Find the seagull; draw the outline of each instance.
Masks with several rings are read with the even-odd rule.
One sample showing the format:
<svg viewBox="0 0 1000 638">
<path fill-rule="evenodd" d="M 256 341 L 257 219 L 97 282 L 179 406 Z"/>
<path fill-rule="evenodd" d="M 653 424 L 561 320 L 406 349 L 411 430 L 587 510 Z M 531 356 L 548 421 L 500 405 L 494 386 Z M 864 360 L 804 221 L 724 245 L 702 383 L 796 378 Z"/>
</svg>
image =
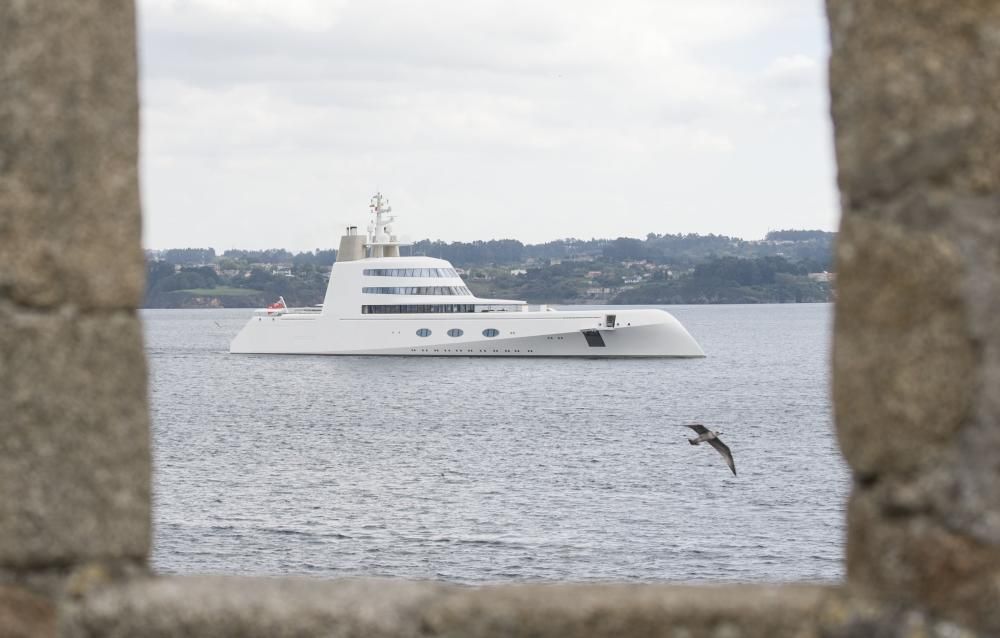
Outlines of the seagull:
<svg viewBox="0 0 1000 638">
<path fill-rule="evenodd" d="M 721 432 L 716 432 L 711 430 L 700 424 L 685 424 L 685 427 L 690 428 L 699 435 L 688 440 L 691 445 L 697 445 L 703 442 L 707 442 L 723 456 L 732 472 L 736 477 L 735 463 L 731 452 L 728 446 L 723 443 L 718 437 Z"/>
</svg>

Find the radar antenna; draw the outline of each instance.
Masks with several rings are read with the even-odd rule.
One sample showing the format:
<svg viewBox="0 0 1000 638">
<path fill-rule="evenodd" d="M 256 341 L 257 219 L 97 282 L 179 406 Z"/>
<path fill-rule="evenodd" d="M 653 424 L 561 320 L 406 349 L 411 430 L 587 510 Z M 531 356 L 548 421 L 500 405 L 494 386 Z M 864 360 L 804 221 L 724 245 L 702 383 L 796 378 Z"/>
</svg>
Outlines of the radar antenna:
<svg viewBox="0 0 1000 638">
<path fill-rule="evenodd" d="M 392 214 L 392 209 L 387 198 L 383 196 L 381 192 L 377 192 L 370 200 L 369 208 L 374 218 L 368 227 L 367 245 L 370 249 L 370 257 L 393 256 L 398 256 L 400 243 L 391 224 L 396 220 L 396 216 Z"/>
</svg>

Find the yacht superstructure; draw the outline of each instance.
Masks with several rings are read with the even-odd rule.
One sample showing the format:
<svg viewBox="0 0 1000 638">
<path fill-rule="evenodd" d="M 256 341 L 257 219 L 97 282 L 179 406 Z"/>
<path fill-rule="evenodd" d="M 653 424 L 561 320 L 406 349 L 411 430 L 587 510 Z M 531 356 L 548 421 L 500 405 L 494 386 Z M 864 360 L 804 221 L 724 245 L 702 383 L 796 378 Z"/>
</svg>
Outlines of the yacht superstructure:
<svg viewBox="0 0 1000 638">
<path fill-rule="evenodd" d="M 448 261 L 422 256 L 400 256 L 400 242 L 394 231 L 392 209 L 380 193 L 371 200 L 372 220 L 364 234 L 350 226 L 342 238 L 322 307 L 311 308 L 287 308 L 283 301 L 256 312 L 230 344 L 231 353 L 439 356 L 700 357 L 705 355 L 690 333 L 669 313 L 656 309 L 557 310 L 514 300 L 477 298 Z"/>
</svg>

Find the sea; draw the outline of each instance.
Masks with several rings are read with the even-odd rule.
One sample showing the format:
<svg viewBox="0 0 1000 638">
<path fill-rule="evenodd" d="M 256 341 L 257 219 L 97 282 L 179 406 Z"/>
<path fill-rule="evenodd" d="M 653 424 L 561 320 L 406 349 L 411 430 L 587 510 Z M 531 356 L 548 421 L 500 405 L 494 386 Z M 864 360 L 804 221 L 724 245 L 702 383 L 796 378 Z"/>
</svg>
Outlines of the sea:
<svg viewBox="0 0 1000 638">
<path fill-rule="evenodd" d="M 142 310 L 150 372 L 154 468 L 154 537 L 152 563 L 157 572 L 405 578 L 468 584 L 565 581 L 664 582 L 676 583 L 830 581 L 842 578 L 849 472 L 839 452 L 832 424 L 829 369 L 832 305 L 831 304 L 666 306 L 704 347 L 707 358 L 641 360 L 230 355 L 227 344 L 251 315 L 247 310 Z M 733 451 L 738 477 L 711 446 L 689 446 L 687 423 L 702 423 L 717 431 Z"/>
</svg>

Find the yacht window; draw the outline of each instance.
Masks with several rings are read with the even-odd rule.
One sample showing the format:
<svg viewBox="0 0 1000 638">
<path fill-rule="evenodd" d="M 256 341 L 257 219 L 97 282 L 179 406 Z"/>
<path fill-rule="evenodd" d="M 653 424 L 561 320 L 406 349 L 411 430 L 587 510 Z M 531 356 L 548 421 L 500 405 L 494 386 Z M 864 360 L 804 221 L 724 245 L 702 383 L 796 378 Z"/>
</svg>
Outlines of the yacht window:
<svg viewBox="0 0 1000 638">
<path fill-rule="evenodd" d="M 417 287 L 362 287 L 363 294 L 380 294 L 384 295 L 391 294 L 420 295 L 443 295 L 448 296 L 467 295 L 471 295 L 471 291 L 466 287 L 462 286 L 439 286 Z"/>
<path fill-rule="evenodd" d="M 486 337 L 494 337 L 498 336 L 499 332 L 497 329 L 490 328 L 488 329 L 483 330 L 482 334 Z"/>
<path fill-rule="evenodd" d="M 472 304 L 435 304 L 391 305 L 373 304 L 371 305 L 362 305 L 361 310 L 362 314 L 413 314 L 436 313 L 475 313 L 475 306 Z"/>
<path fill-rule="evenodd" d="M 421 328 L 416 331 L 416 335 L 420 337 L 427 337 L 431 335 L 431 330 L 425 328 Z"/>
<path fill-rule="evenodd" d="M 452 268 L 447 269 L 429 268 L 410 268 L 408 269 L 398 268 L 392 269 L 363 269 L 363 276 L 405 277 L 439 278 L 444 277 L 458 277 L 457 272 Z"/>
<path fill-rule="evenodd" d="M 447 331 L 448 336 L 453 337 L 460 337 L 464 334 L 463 330 L 455 328 L 456 329 L 451 329 Z"/>
</svg>

